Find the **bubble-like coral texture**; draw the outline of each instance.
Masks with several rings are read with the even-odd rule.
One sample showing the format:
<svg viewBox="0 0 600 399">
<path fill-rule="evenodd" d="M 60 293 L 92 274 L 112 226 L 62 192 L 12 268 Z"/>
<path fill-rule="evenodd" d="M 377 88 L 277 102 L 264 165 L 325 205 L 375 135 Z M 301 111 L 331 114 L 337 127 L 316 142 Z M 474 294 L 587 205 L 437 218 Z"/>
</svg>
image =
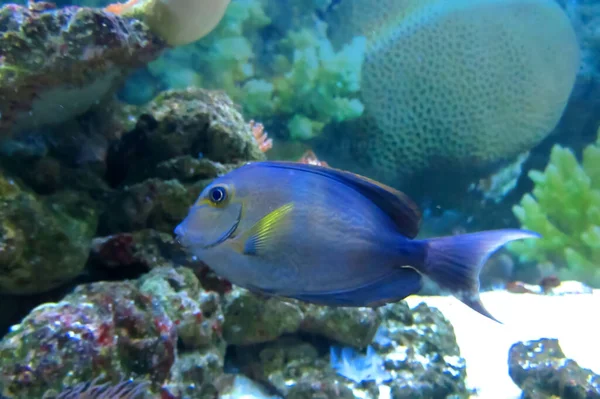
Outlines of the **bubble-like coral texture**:
<svg viewBox="0 0 600 399">
<path fill-rule="evenodd" d="M 362 69 L 361 99 L 374 123 L 370 130 L 374 143 L 366 147 L 364 156 L 371 157 L 381 175 L 388 181 L 398 182 L 404 175 L 442 167 L 473 169 L 511 159 L 540 142 L 557 124 L 571 92 L 578 69 L 580 57 L 575 35 L 567 16 L 553 0 L 391 0 L 375 2 L 360 0 L 341 3 L 331 25 L 335 43 L 343 43 L 345 34 L 365 34 L 368 38 L 367 56 Z"/>
</svg>

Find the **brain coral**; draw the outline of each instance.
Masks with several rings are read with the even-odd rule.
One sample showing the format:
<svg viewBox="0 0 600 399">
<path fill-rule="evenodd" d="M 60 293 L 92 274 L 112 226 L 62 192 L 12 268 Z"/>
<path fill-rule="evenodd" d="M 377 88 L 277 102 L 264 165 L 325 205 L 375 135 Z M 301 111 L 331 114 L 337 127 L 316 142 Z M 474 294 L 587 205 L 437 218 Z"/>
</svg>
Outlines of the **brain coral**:
<svg viewBox="0 0 600 399">
<path fill-rule="evenodd" d="M 556 126 L 568 99 L 579 67 L 579 51 L 574 32 L 567 17 L 554 0 L 362 0 L 342 1 L 330 20 L 333 42 L 342 43 L 358 33 L 368 37 L 367 57 L 362 72 L 362 97 L 367 117 L 352 139 L 356 141 L 368 130 L 370 143 L 353 156 L 369 159 L 370 174 L 397 186 L 408 175 L 428 176 L 427 171 L 485 169 L 512 158 L 540 142 Z M 364 159 L 355 159 L 356 164 L 365 163 Z"/>
</svg>

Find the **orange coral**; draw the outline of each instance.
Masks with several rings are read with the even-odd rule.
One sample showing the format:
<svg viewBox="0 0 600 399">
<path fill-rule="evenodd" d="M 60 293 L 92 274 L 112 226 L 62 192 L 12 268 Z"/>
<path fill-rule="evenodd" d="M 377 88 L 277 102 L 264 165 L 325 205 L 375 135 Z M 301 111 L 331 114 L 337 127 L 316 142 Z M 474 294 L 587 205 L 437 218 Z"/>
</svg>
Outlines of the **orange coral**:
<svg viewBox="0 0 600 399">
<path fill-rule="evenodd" d="M 106 11 L 119 15 L 123 13 L 126 10 L 132 7 L 140 1 L 138 0 L 130 0 L 125 3 L 121 3 L 117 2 L 117 3 L 110 4 L 106 7 L 105 8 Z"/>
<path fill-rule="evenodd" d="M 307 150 L 299 160 L 298 162 L 306 164 L 308 164 L 320 166 L 324 166 L 328 167 L 329 166 L 327 162 L 321 161 L 317 158 L 316 154 L 311 150 Z"/>
<path fill-rule="evenodd" d="M 252 130 L 253 135 L 258 144 L 260 149 L 263 153 L 271 149 L 273 145 L 272 139 L 268 139 L 268 134 L 264 131 L 264 127 L 261 123 L 257 123 L 253 120 L 250 121 L 250 126 Z"/>
</svg>

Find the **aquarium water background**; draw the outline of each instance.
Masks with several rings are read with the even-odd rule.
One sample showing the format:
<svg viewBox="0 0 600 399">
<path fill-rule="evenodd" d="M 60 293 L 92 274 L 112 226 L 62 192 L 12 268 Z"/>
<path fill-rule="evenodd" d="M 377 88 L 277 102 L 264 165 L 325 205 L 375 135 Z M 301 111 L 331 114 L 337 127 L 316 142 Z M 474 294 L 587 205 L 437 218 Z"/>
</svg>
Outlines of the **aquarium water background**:
<svg viewBox="0 0 600 399">
<path fill-rule="evenodd" d="M 85 0 L 0 4 L 0 398 L 488 398 L 600 398 L 600 326 L 600 2 L 593 0 L 134 0 L 125 4 Z M 334 308 L 254 294 L 227 281 L 179 245 L 172 234 L 202 189 L 215 179 L 247 162 L 267 159 L 292 161 L 346 169 L 406 192 L 422 209 L 421 238 L 443 236 L 491 229 L 520 227 L 541 233 L 542 239 L 513 242 L 490 257 L 481 274 L 482 302 L 503 324 L 483 318 L 429 281 L 419 295 L 377 308 Z"/>
</svg>

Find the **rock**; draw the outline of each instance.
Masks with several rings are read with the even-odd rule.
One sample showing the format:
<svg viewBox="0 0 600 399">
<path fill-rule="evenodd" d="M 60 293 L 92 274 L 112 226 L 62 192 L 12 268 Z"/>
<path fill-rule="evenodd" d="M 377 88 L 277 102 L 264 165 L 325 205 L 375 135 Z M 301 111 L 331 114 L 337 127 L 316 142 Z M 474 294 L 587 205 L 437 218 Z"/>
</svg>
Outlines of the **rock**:
<svg viewBox="0 0 600 399">
<path fill-rule="evenodd" d="M 261 343 L 272 341 L 284 334 L 302 332 L 316 334 L 349 346 L 364 347 L 371 342 L 381 321 L 381 317 L 376 310 L 369 308 L 337 308 L 312 305 L 295 300 L 261 296 L 244 289 L 235 287 L 226 297 L 224 308 L 225 315 L 224 334 L 228 343 L 235 345 L 243 345 Z"/>
<path fill-rule="evenodd" d="M 49 197 L 39 197 L 22 187 L 20 183 L 0 172 L 0 292 L 11 294 L 33 294 L 47 291 L 73 279 L 83 271 L 88 256 L 90 243 L 96 228 L 97 216 L 93 202 L 83 195 L 68 190 Z"/>
<path fill-rule="evenodd" d="M 466 371 L 465 360 L 461 357 L 453 327 L 437 309 L 428 307 L 424 302 L 412 309 L 402 302 L 386 305 L 383 309 L 383 323 L 374 344 L 384 362 L 386 369 L 390 370 L 393 376 L 391 387 L 392 398 L 469 398 L 469 393 L 465 385 Z"/>
<path fill-rule="evenodd" d="M 241 369 L 257 380 L 267 384 L 281 397 L 308 398 L 334 398 L 339 397 L 352 399 L 356 397 L 353 392 L 342 377 L 336 375 L 334 371 L 330 368 L 327 360 L 313 345 L 293 337 L 287 337 L 268 344 L 257 351 L 253 348 L 249 348 L 243 353 L 238 355 L 242 365 Z M 378 389 L 372 385 L 365 391 L 371 391 L 370 395 L 362 396 L 374 399 Z"/>
<path fill-rule="evenodd" d="M 189 208 L 198 194 L 199 190 L 190 191 L 177 180 L 149 179 L 141 183 L 125 187 L 121 190 L 113 193 L 109 196 L 105 210 L 101 216 L 98 231 L 102 234 L 111 234 L 119 232 L 129 232 L 149 228 L 170 234 L 177 224 L 183 220 L 187 214 Z"/>
<path fill-rule="evenodd" d="M 217 390 L 216 384 L 223 368 L 224 347 L 219 328 L 222 318 L 219 302 L 214 294 L 203 290 L 194 274 L 188 269 L 156 268 L 139 280 L 107 283 L 103 282 L 80 286 L 58 303 L 47 303 L 36 308 L 0 342 L 0 392 L 12 399 L 40 397 L 48 390 L 58 391 L 92 379 L 102 374 L 113 380 L 130 377 L 151 382 L 151 392 L 155 394 L 160 391 L 163 397 L 175 397 L 183 392 L 190 398 L 212 398 Z"/>
<path fill-rule="evenodd" d="M 67 121 L 87 111 L 90 107 L 113 93 L 131 71 L 158 57 L 165 46 L 163 42 L 151 33 L 143 23 L 137 20 L 123 18 L 99 9 L 73 6 L 57 9 L 49 3 L 34 3 L 30 8 L 15 4 L 4 4 L 0 9 L 0 126 L 0 135 Z"/>
<path fill-rule="evenodd" d="M 146 271 L 158 267 L 179 264 L 189 266 L 193 266 L 190 256 L 185 253 L 175 241 L 172 235 L 149 229 L 145 229 L 127 233 L 120 233 L 104 237 L 93 238 L 89 263 L 96 267 L 111 269 L 124 269 L 130 267 L 139 266 Z"/>
<path fill-rule="evenodd" d="M 178 157 L 159 163 L 156 171 L 159 178 L 166 179 L 176 179 L 182 182 L 193 181 L 205 179 L 213 179 L 227 173 L 233 169 L 233 165 L 226 166 L 220 163 L 211 161 L 207 159 L 199 159 L 185 154 L 185 156 Z"/>
<path fill-rule="evenodd" d="M 220 397 L 221 381 L 223 377 L 223 356 L 221 351 L 209 348 L 192 352 L 180 354 L 177 359 L 173 367 L 173 375 L 180 377 L 176 380 L 172 380 L 163 385 L 161 391 L 161 398 L 175 398 L 212 399 Z"/>
<path fill-rule="evenodd" d="M 304 315 L 298 303 L 294 301 L 286 301 L 276 298 L 267 298 L 256 295 L 244 289 L 234 288 L 228 295 L 224 306 L 225 320 L 223 327 L 223 334 L 228 343 L 234 345 L 245 345 L 272 341 L 286 333 L 293 333 L 298 331 Z"/>
<path fill-rule="evenodd" d="M 222 338 L 223 315 L 219 296 L 213 292 L 205 292 L 192 271 L 187 268 L 181 268 L 175 269 L 167 267 L 156 268 L 152 274 L 144 275 L 140 280 L 140 292 L 149 296 L 154 295 L 176 327 L 181 344 L 186 349 L 196 349 L 206 347 L 219 348 L 223 356 L 225 349 L 225 344 Z"/>
<path fill-rule="evenodd" d="M 312 305 L 306 305 L 303 307 L 304 317 L 300 327 L 301 331 L 319 334 L 329 339 L 345 345 L 360 348 L 366 347 L 373 339 L 381 322 L 381 314 L 372 308 L 334 308 Z"/>
<path fill-rule="evenodd" d="M 213 178 L 231 169 L 231 165 L 236 165 L 241 162 L 266 159 L 253 134 L 251 125 L 245 121 L 229 97 L 225 93 L 194 88 L 184 90 L 173 90 L 162 93 L 147 106 L 140 109 L 137 126 L 111 145 L 108 155 L 108 178 L 113 186 L 125 183 L 139 182 L 150 177 L 178 178 L 182 181 L 195 180 L 202 178 Z"/>
<path fill-rule="evenodd" d="M 341 359 L 334 360 L 328 352 L 323 352 L 318 342 L 307 341 L 294 337 L 284 337 L 258 347 L 239 347 L 236 352 L 236 359 L 244 372 L 249 373 L 255 379 L 270 384 L 282 397 L 309 398 L 313 397 L 326 398 L 344 397 L 373 399 L 386 396 L 394 398 L 466 398 L 470 396 L 465 384 L 466 371 L 465 362 L 461 356 L 452 327 L 440 312 L 423 304 L 410 309 L 404 302 L 383 306 L 378 316 L 383 320 L 365 360 L 359 362 L 343 352 Z M 374 371 L 378 374 L 376 379 L 371 380 Z M 340 323 L 340 329 L 346 328 Z"/>
<path fill-rule="evenodd" d="M 242 162 L 266 159 L 253 134 L 251 125 L 245 121 L 229 98 L 224 93 L 195 89 L 164 92 L 147 106 L 139 109 L 135 128 L 125 133 L 110 144 L 107 155 L 106 178 L 109 184 L 118 189 L 107 195 L 105 210 L 100 219 L 99 234 L 106 235 L 149 228 L 170 234 L 176 225 L 185 217 L 190 206 L 203 188 L 213 179 L 235 168 Z"/>
<path fill-rule="evenodd" d="M 132 375 L 143 375 L 159 384 L 167 378 L 175 358 L 176 330 L 162 308 L 152 306 L 151 298 L 143 296 L 132 283 L 97 283 L 92 285 L 78 287 L 72 295 L 66 296 L 62 302 L 40 305 L 3 339 L 0 346 L 0 384 L 8 394 L 15 398 L 41 397 L 47 389 L 61 390 L 62 386 L 71 386 L 88 379 L 92 373 L 105 372 L 110 378 Z"/>
<path fill-rule="evenodd" d="M 270 396 L 259 384 L 243 375 L 236 375 L 229 388 L 221 395 L 221 399 L 238 399 L 246 395 L 253 399 L 281 399 L 277 396 Z"/>
<path fill-rule="evenodd" d="M 523 391 L 523 399 L 539 399 L 551 397 L 558 397 L 566 399 L 591 399 L 600 398 L 600 375 L 594 373 L 590 370 L 582 368 L 573 360 L 566 358 L 560 347 L 558 340 L 544 338 L 539 340 L 515 343 L 509 350 L 509 374 L 512 379 Z"/>
</svg>

